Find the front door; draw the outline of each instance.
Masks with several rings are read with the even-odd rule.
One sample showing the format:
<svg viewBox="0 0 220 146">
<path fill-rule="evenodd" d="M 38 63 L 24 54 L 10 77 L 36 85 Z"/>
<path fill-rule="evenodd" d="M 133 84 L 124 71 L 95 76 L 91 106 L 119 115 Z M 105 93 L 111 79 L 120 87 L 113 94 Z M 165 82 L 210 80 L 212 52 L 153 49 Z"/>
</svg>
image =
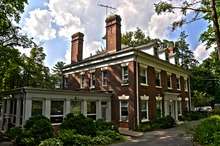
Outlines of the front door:
<svg viewBox="0 0 220 146">
<path fill-rule="evenodd" d="M 168 111 L 168 115 L 169 115 L 175 119 L 176 119 L 176 115 L 175 117 L 176 113 L 175 108 L 176 110 L 175 105 L 175 101 L 168 101 L 168 107 L 167 105 Z"/>
</svg>

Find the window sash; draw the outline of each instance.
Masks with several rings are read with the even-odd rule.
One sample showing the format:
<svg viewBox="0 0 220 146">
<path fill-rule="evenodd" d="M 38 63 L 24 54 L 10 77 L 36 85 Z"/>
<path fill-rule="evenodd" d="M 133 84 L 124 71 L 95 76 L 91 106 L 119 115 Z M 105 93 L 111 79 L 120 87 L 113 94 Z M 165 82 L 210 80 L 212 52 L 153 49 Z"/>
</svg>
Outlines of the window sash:
<svg viewBox="0 0 220 146">
<path fill-rule="evenodd" d="M 186 92 L 187 90 L 188 92 L 188 82 L 189 81 L 185 80 L 185 85 L 184 83 L 185 87 L 184 86 Z"/>
<path fill-rule="evenodd" d="M 107 74 L 107 70 L 103 70 L 102 73 L 102 86 L 107 86 L 108 82 Z"/>
<path fill-rule="evenodd" d="M 140 70 L 140 83 L 145 84 L 147 84 L 147 70 L 143 68 Z"/>
<path fill-rule="evenodd" d="M 160 72 L 156 72 L 156 86 L 161 86 L 161 73 Z"/>
<path fill-rule="evenodd" d="M 85 87 L 85 75 L 81 75 L 80 78 L 80 87 L 83 88 Z"/>
<path fill-rule="evenodd" d="M 121 100 L 120 103 L 120 121 L 128 122 L 128 101 L 126 100 Z"/>
<path fill-rule="evenodd" d="M 74 114 L 75 115 L 79 115 L 81 112 L 81 101 L 77 100 L 73 100 L 72 102 L 71 100 L 71 108 L 70 112 Z"/>
<path fill-rule="evenodd" d="M 171 75 L 168 75 L 167 78 L 167 86 L 168 88 L 172 88 L 172 79 Z"/>
<path fill-rule="evenodd" d="M 176 81 L 177 85 L 177 89 L 180 89 L 180 78 L 177 78 Z"/>
<path fill-rule="evenodd" d="M 141 100 L 140 103 L 140 111 L 141 115 L 140 113 L 141 117 L 141 121 L 145 121 L 149 119 L 148 115 L 149 117 L 148 108 L 148 100 Z"/>
<path fill-rule="evenodd" d="M 42 115 L 43 105 L 43 101 L 39 100 L 32 100 L 32 116 L 38 115 Z"/>
<path fill-rule="evenodd" d="M 90 87 L 93 88 L 95 87 L 95 73 L 91 73 L 90 83 Z"/>
<path fill-rule="evenodd" d="M 128 83 L 128 66 L 123 66 L 122 69 L 122 82 L 124 83 Z"/>
</svg>

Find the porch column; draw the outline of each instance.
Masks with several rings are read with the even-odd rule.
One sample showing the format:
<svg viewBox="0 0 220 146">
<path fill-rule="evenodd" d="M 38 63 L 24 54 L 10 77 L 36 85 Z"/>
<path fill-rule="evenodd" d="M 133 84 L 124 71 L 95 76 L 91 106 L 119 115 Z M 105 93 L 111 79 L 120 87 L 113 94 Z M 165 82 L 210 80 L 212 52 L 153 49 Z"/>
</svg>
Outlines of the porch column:
<svg viewBox="0 0 220 146">
<path fill-rule="evenodd" d="M 111 119 L 111 101 L 108 101 L 107 104 L 107 109 L 106 113 L 107 117 L 106 115 L 106 121 L 109 121 L 110 123 Z"/>
<path fill-rule="evenodd" d="M 21 111 L 20 107 L 21 109 L 21 99 L 17 99 L 17 101 L 16 105 L 17 103 L 16 108 L 16 127 L 20 126 L 20 121 Z"/>
<path fill-rule="evenodd" d="M 47 98 L 45 100 L 44 112 L 44 116 L 46 116 L 49 120 L 50 118 L 51 104 L 51 100 Z"/>
<path fill-rule="evenodd" d="M 87 101 L 85 100 L 82 101 L 81 112 L 82 114 L 87 117 Z"/>
<path fill-rule="evenodd" d="M 25 109 L 24 114 L 25 112 L 24 119 L 26 121 L 31 117 L 32 111 L 32 99 L 26 98 L 25 102 L 25 106 L 24 111 Z"/>
<path fill-rule="evenodd" d="M 5 122 L 3 126 L 5 126 L 3 128 L 4 130 L 8 129 L 8 125 L 10 116 L 10 99 L 6 99 L 6 111 L 5 118 Z"/>
<path fill-rule="evenodd" d="M 101 119 L 102 118 L 101 111 L 102 110 L 101 107 L 101 101 L 99 100 L 97 101 L 96 102 L 96 120 Z"/>
<path fill-rule="evenodd" d="M 70 99 L 67 99 L 65 102 L 65 115 L 69 114 L 70 112 L 71 104 Z"/>
<path fill-rule="evenodd" d="M 4 110 L 6 105 L 5 104 L 5 100 L 2 101 L 1 114 L 1 119 L 0 124 L 1 128 L 0 128 L 2 131 L 4 118 L 5 111 Z"/>
<path fill-rule="evenodd" d="M 165 116 L 169 115 L 168 110 L 168 103 L 167 102 L 169 101 L 164 101 L 164 114 Z"/>
<path fill-rule="evenodd" d="M 178 120 L 178 103 L 177 102 L 179 101 L 175 100 L 174 103 L 175 101 L 175 120 L 179 121 Z"/>
</svg>

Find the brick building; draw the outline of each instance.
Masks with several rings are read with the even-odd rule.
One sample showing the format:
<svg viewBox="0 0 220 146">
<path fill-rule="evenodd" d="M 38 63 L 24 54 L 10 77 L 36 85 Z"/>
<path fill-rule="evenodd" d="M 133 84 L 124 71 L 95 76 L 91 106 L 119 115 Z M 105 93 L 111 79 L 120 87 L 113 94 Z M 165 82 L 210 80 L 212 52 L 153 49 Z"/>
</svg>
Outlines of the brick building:
<svg viewBox="0 0 220 146">
<path fill-rule="evenodd" d="M 190 83 L 189 72 L 180 67 L 175 64 L 174 54 L 171 49 L 168 55 L 165 50 L 159 50 L 153 47 L 153 43 L 148 44 L 136 47 L 121 47 L 121 18 L 117 15 L 107 17 L 106 22 L 106 50 L 103 52 L 85 59 L 82 59 L 83 49 L 83 34 L 79 32 L 72 36 L 71 63 L 63 68 L 64 80 L 64 88 L 74 90 L 99 91 L 106 91 L 112 93 L 111 102 L 111 117 L 113 122 L 117 123 L 120 127 L 124 127 L 134 129 L 139 123 L 148 121 L 163 116 L 170 115 L 177 121 L 179 116 L 181 116 L 182 112 L 189 110 L 191 102 L 190 94 Z"/>
</svg>

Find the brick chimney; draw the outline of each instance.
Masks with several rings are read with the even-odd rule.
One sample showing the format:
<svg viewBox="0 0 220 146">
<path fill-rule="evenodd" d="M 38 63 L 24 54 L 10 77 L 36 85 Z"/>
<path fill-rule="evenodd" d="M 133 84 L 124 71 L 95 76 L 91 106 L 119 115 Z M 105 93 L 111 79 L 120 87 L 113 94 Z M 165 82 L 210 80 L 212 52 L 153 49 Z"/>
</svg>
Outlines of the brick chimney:
<svg viewBox="0 0 220 146">
<path fill-rule="evenodd" d="M 76 63 L 80 61 L 82 61 L 83 49 L 83 40 L 84 34 L 80 32 L 79 32 L 77 33 L 76 33 L 72 35 L 71 48 L 71 62 L 72 64 Z"/>
<path fill-rule="evenodd" d="M 120 50 L 121 50 L 121 19 L 119 15 L 113 15 L 108 17 L 107 17 L 105 21 L 106 23 L 106 48 L 107 52 L 114 52 Z"/>
</svg>

